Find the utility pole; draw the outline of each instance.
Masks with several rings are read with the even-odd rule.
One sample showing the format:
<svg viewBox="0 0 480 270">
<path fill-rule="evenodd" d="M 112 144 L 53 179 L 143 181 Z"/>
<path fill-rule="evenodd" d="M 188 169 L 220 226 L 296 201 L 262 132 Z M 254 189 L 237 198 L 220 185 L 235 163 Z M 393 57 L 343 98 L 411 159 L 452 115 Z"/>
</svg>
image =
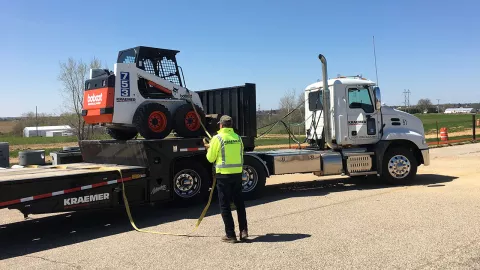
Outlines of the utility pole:
<svg viewBox="0 0 480 270">
<path fill-rule="evenodd" d="M 408 90 L 406 89 L 405 88 L 403 93 L 404 95 L 404 104 L 406 108 L 410 107 L 410 101 L 409 103 L 410 93 L 411 93 L 409 89 Z"/>
<path fill-rule="evenodd" d="M 411 93 L 409 89 L 407 91 L 408 98 L 407 96 L 408 105 L 410 108 L 410 93 Z"/>
<path fill-rule="evenodd" d="M 437 99 L 437 113 L 439 113 L 439 100 L 441 99 Z"/>
<path fill-rule="evenodd" d="M 38 120 L 37 105 L 36 108 L 35 116 L 36 128 L 36 136 L 38 137 L 39 136 L 38 133 Z"/>
</svg>

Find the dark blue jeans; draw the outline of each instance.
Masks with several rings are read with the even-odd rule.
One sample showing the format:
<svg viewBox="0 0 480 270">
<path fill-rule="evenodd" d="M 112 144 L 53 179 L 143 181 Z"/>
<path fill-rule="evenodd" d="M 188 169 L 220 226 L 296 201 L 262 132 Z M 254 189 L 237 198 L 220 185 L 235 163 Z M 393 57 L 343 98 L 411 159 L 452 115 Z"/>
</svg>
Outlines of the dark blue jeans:
<svg viewBox="0 0 480 270">
<path fill-rule="evenodd" d="M 232 214 L 230 205 L 233 200 L 234 205 L 235 203 L 238 218 L 239 226 L 240 231 L 247 230 L 247 222 L 245 206 L 244 201 L 242 195 L 242 174 L 216 174 L 217 182 L 217 188 L 222 218 L 224 222 L 226 235 L 229 236 L 236 236 L 234 228 L 234 222 Z"/>
</svg>

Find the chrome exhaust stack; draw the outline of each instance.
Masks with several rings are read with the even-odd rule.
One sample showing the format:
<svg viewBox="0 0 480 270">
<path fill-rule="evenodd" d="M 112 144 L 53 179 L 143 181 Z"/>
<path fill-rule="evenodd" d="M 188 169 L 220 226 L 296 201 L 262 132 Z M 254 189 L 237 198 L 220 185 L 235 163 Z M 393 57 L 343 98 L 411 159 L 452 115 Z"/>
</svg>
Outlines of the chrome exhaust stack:
<svg viewBox="0 0 480 270">
<path fill-rule="evenodd" d="M 331 121 L 330 100 L 330 93 L 328 85 L 327 66 L 327 62 L 325 57 L 320 53 L 318 57 L 322 63 L 323 88 L 322 102 L 323 110 L 324 122 L 324 126 L 325 134 L 321 135 L 325 137 L 325 142 L 330 149 L 338 149 L 338 145 L 334 143 L 333 144 L 331 127 L 332 125 Z"/>
</svg>

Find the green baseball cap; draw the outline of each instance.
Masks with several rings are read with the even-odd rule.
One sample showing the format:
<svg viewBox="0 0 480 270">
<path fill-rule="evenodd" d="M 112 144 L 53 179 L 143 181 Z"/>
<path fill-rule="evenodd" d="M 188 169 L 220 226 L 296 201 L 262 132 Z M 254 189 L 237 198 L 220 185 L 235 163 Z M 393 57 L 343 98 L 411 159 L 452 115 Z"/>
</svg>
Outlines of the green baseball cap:
<svg viewBox="0 0 480 270">
<path fill-rule="evenodd" d="M 231 117 L 227 115 L 223 115 L 223 117 L 222 115 L 218 123 L 218 124 L 222 124 L 223 125 L 230 122 L 230 123 L 232 122 L 232 118 Z"/>
</svg>

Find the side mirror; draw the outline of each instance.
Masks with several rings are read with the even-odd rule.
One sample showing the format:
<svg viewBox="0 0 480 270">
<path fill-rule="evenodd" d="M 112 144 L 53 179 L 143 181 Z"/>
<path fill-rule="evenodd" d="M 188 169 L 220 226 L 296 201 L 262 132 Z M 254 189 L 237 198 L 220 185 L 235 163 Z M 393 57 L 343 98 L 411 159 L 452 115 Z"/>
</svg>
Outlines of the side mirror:
<svg viewBox="0 0 480 270">
<path fill-rule="evenodd" d="M 375 106 L 376 110 L 380 110 L 381 106 L 381 92 L 379 87 L 375 87 L 374 90 L 375 102 Z"/>
</svg>

